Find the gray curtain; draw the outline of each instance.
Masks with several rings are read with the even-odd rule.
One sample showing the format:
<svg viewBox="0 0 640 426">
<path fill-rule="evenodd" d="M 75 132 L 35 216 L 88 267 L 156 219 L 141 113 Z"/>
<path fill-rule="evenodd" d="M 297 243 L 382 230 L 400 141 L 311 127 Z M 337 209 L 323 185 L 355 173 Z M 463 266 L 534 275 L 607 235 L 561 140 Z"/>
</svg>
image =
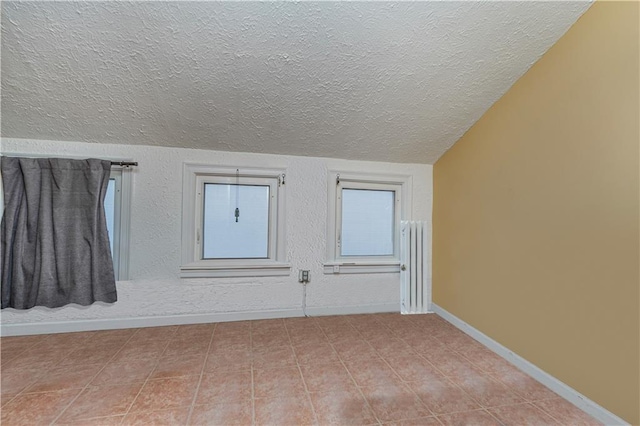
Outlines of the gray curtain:
<svg viewBox="0 0 640 426">
<path fill-rule="evenodd" d="M 35 306 L 58 307 L 71 303 L 89 305 L 97 301 L 112 302 L 117 301 L 114 273 L 104 208 L 104 202 L 110 175 L 110 162 L 96 159 L 81 160 L 1 157 L 1 166 L 5 208 L 1 226 L 2 267 L 1 272 L 1 308 L 28 309 Z"/>
</svg>

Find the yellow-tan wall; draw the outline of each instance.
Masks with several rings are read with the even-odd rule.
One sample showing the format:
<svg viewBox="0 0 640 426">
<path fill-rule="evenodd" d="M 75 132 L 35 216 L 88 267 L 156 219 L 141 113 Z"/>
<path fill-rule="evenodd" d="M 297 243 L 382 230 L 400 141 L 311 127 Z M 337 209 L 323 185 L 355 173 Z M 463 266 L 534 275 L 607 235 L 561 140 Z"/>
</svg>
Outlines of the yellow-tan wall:
<svg viewBox="0 0 640 426">
<path fill-rule="evenodd" d="M 596 2 L 558 42 L 434 165 L 433 261 L 433 302 L 465 321 L 628 422 L 640 425 L 639 197 L 639 121 L 639 3 Z"/>
</svg>

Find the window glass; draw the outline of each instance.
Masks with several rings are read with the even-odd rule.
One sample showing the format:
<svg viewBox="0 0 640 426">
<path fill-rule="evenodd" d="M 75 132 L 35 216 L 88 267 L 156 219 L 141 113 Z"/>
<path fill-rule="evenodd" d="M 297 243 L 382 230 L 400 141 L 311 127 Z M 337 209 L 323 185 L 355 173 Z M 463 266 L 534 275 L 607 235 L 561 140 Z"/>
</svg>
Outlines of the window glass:
<svg viewBox="0 0 640 426">
<path fill-rule="evenodd" d="M 269 213 L 270 187 L 258 185 L 241 185 L 206 183 L 204 187 L 203 242 L 203 259 L 265 258 L 269 258 Z M 236 207 L 239 211 L 239 216 L 237 222 L 235 214 Z"/>
<path fill-rule="evenodd" d="M 108 234 L 109 234 L 110 245 L 112 257 L 114 256 L 115 220 L 115 203 L 116 183 L 115 179 L 110 179 L 108 185 L 104 203 L 106 218 Z"/>
<path fill-rule="evenodd" d="M 342 208 L 340 246 L 340 256 L 377 256 L 394 255 L 394 231 L 395 227 L 394 208 L 395 191 L 374 190 L 342 189 Z"/>
</svg>

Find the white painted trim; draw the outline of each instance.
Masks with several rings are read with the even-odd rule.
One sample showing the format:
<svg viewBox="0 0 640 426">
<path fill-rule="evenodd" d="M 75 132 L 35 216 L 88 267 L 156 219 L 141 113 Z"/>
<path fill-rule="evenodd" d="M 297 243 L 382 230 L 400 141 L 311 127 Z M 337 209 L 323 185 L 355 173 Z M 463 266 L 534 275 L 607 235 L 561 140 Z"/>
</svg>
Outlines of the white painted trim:
<svg viewBox="0 0 640 426">
<path fill-rule="evenodd" d="M 121 210 L 120 215 L 119 268 L 119 280 L 129 280 L 130 239 L 131 220 L 133 179 L 131 167 L 123 167 L 121 177 L 121 191 L 120 200 Z"/>
<path fill-rule="evenodd" d="M 223 322 L 264 319 L 295 317 L 303 316 L 301 309 L 287 309 L 283 310 L 255 311 L 238 312 L 194 314 L 112 319 L 77 320 L 73 321 L 49 322 L 14 324 L 1 324 L 0 329 L 0 336 L 13 336 L 39 334 L 49 334 L 71 332 L 104 330 L 163 326 Z"/>
<path fill-rule="evenodd" d="M 283 266 L 286 262 L 286 213 L 285 208 L 286 192 L 286 185 L 281 179 L 286 172 L 285 168 L 271 169 L 240 167 L 229 167 L 187 162 L 183 162 L 183 169 L 181 261 L 180 275 L 182 278 L 229 277 L 286 276 L 290 274 L 290 269 L 285 270 Z M 248 259 L 243 259 L 239 262 L 232 260 L 204 260 L 199 258 L 200 246 L 197 237 L 200 233 L 198 224 L 202 219 L 202 198 L 198 196 L 198 189 L 203 182 L 209 179 L 226 179 L 232 182 L 237 178 L 245 180 L 265 179 L 269 180 L 271 188 L 271 195 L 275 202 L 270 202 L 269 243 L 269 260 L 260 259 L 255 261 Z M 274 266 L 266 266 L 267 263 Z"/>
<path fill-rule="evenodd" d="M 628 425 L 628 423 L 622 419 L 567 385 L 486 335 L 472 326 L 432 302 L 432 311 L 483 345 L 541 383 L 546 386 L 571 403 L 588 414 L 607 425 Z"/>
<path fill-rule="evenodd" d="M 12 324 L 0 324 L 0 336 L 13 336 L 88 331 L 163 326 L 253 320 L 298 317 L 304 316 L 301 308 L 277 310 L 228 312 L 224 313 L 211 313 L 146 317 L 130 318 L 102 319 Z M 353 314 L 391 312 L 398 312 L 398 304 L 381 304 L 377 305 L 335 307 L 314 307 L 306 309 L 308 316 L 346 315 Z"/>
<path fill-rule="evenodd" d="M 132 187 L 131 168 L 127 166 L 123 167 L 119 166 L 112 166 L 110 175 L 110 179 L 115 180 L 114 210 L 114 217 L 113 254 L 114 272 L 117 281 L 121 281 L 128 280 L 129 272 L 129 246 L 130 234 Z"/>
<path fill-rule="evenodd" d="M 412 215 L 413 179 L 411 175 L 362 173 L 337 170 L 328 170 L 327 191 L 328 196 L 327 205 L 327 225 L 326 264 L 355 263 L 359 265 L 389 262 L 399 262 L 399 232 L 401 220 L 410 220 Z M 345 186 L 350 188 L 369 189 L 382 189 L 395 191 L 397 202 L 395 214 L 396 226 L 394 238 L 394 255 L 385 257 L 379 256 L 341 257 L 338 245 L 341 223 L 341 204 L 338 200 L 341 188 Z M 355 268 L 350 272 L 343 272 L 347 273 L 394 272 L 395 271 L 372 271 L 364 270 L 360 272 Z M 325 267 L 325 273 L 328 273 Z"/>
<path fill-rule="evenodd" d="M 394 262 L 382 262 L 378 263 L 368 262 L 355 262 L 351 263 L 331 262 L 326 262 L 323 266 L 323 270 L 324 274 L 332 275 L 333 274 L 351 274 L 374 273 L 400 273 L 400 263 L 396 261 Z"/>
<path fill-rule="evenodd" d="M 187 265 L 181 267 L 180 278 L 205 278 L 212 277 L 216 278 L 227 277 L 248 277 L 271 276 L 289 276 L 291 272 L 291 264 L 270 263 L 266 263 L 262 265 L 254 264 L 219 266 L 201 267 L 196 261 L 196 266 L 191 266 Z"/>
</svg>

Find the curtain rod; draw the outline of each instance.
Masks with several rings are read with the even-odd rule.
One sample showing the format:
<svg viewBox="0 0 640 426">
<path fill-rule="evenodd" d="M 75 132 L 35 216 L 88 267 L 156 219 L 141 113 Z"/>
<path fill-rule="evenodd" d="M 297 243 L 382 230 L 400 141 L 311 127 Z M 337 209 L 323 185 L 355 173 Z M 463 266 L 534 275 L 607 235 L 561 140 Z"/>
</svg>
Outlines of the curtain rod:
<svg viewBox="0 0 640 426">
<path fill-rule="evenodd" d="M 133 166 L 138 166 L 138 162 L 116 161 L 112 161 L 111 164 L 113 166 L 120 166 L 124 167 Z"/>
</svg>

